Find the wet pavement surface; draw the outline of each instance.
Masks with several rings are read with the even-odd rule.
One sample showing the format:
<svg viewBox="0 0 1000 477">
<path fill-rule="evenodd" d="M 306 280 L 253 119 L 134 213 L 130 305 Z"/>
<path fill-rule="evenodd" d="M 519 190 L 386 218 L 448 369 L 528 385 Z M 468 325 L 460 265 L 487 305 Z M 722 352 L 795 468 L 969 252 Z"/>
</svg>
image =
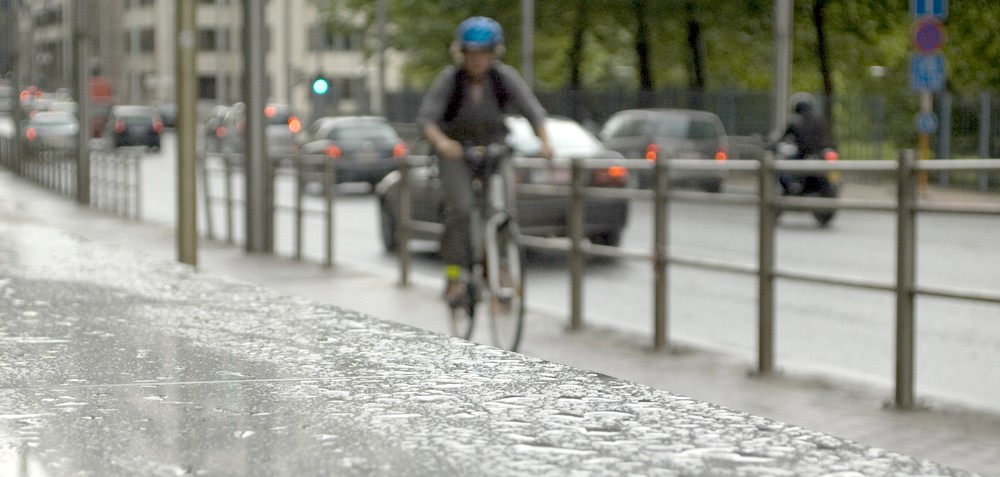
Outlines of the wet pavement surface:
<svg viewBox="0 0 1000 477">
<path fill-rule="evenodd" d="M 692 350 L 671 355 L 643 351 L 631 337 L 596 330 L 570 335 L 554 322 L 536 319 L 523 354 L 508 353 L 400 323 L 403 314 L 419 326 L 438 298 L 434 291 L 396 288 L 387 280 L 347 268 L 336 272 L 268 257 L 247 257 L 237 250 L 207 248 L 200 270 L 169 261 L 160 246 L 171 241 L 170 232 L 92 213 L 0 171 L 0 475 L 616 475 L 996 475 L 996 417 L 964 410 L 931 410 L 902 413 L 878 409 L 871 399 L 877 392 L 789 378 L 749 379 L 733 375 L 734 363 Z M 872 441 L 810 425 L 825 419 L 862 433 L 912 444 L 913 457 L 872 447 Z M 303 294 L 292 294 L 253 282 L 261 275 L 298 285 Z M 326 301 L 307 296 L 318 292 L 302 283 L 324 288 Z M 378 301 L 378 313 L 353 311 Z"/>
</svg>

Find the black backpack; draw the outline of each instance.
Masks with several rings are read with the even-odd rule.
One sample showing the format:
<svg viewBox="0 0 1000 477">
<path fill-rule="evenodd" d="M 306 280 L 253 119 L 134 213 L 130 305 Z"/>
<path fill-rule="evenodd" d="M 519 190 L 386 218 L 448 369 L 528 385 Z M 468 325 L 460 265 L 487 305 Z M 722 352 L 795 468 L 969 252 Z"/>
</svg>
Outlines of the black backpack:
<svg viewBox="0 0 1000 477">
<path fill-rule="evenodd" d="M 454 86 L 445 110 L 444 121 L 449 122 L 454 119 L 461 105 L 465 86 L 468 82 L 466 77 L 467 75 L 463 69 L 459 68 L 456 72 L 454 79 Z M 510 98 L 509 90 L 507 88 L 501 75 L 495 68 L 491 68 L 488 72 L 487 76 L 495 91 L 500 109 L 504 109 Z"/>
</svg>

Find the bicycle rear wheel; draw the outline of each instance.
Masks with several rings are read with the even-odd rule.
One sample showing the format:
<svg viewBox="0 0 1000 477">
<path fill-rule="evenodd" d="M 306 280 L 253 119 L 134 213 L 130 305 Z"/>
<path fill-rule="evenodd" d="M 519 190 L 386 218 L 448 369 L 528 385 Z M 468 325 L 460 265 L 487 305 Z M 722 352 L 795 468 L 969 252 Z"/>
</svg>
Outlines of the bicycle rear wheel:
<svg viewBox="0 0 1000 477">
<path fill-rule="evenodd" d="M 476 299 L 476 285 L 471 282 L 467 284 L 465 299 L 460 302 L 449 304 L 449 325 L 452 335 L 468 340 L 470 339 L 474 331 Z"/>
<path fill-rule="evenodd" d="M 488 292 L 485 301 L 489 310 L 493 343 L 496 347 L 516 352 L 523 332 L 524 306 L 524 277 L 522 265 L 522 252 L 513 230 L 506 225 L 498 228 L 495 235 L 486 241 Z"/>
</svg>

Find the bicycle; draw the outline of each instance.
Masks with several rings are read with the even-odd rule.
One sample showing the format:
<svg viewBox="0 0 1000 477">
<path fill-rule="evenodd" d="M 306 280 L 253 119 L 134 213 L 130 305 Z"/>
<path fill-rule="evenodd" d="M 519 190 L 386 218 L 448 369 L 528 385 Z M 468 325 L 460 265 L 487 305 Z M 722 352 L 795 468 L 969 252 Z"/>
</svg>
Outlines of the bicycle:
<svg viewBox="0 0 1000 477">
<path fill-rule="evenodd" d="M 467 275 L 466 296 L 464 300 L 449 303 L 450 324 L 453 335 L 466 339 L 472 338 L 477 304 L 486 303 L 490 317 L 492 341 L 496 347 L 512 351 L 517 351 L 523 331 L 524 307 L 524 271 L 522 267 L 522 250 L 519 243 L 517 223 L 510 213 L 506 188 L 508 179 L 503 172 L 501 164 L 510 154 L 510 147 L 500 144 L 485 146 L 465 147 L 463 155 L 473 174 L 474 207 L 471 219 L 472 258 Z"/>
</svg>

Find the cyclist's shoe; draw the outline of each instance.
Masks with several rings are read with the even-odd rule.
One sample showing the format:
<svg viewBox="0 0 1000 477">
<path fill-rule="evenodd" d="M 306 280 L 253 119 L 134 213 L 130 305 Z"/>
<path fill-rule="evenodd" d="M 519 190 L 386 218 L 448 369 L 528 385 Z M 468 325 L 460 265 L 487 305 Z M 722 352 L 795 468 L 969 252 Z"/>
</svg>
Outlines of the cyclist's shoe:
<svg viewBox="0 0 1000 477">
<path fill-rule="evenodd" d="M 445 291 L 444 296 L 449 305 L 450 306 L 455 307 L 468 304 L 469 297 L 468 290 L 468 286 L 463 280 L 457 279 L 452 280 L 448 280 Z"/>
</svg>

